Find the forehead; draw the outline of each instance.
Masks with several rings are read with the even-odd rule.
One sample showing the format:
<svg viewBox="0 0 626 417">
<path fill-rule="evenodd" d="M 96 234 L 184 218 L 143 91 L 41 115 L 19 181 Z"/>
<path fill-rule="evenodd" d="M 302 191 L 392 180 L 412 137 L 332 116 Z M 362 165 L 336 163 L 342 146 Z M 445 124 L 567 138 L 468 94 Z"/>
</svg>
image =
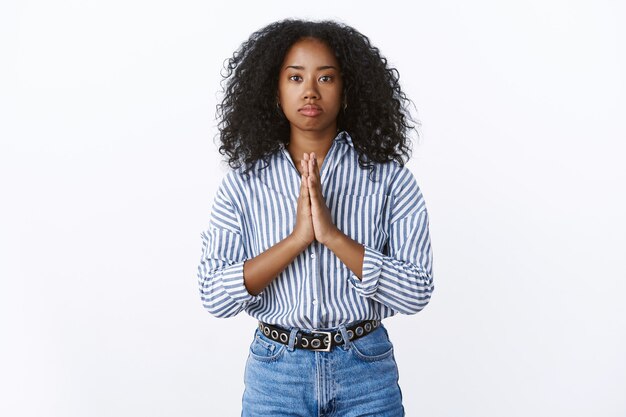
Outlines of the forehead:
<svg viewBox="0 0 626 417">
<path fill-rule="evenodd" d="M 283 61 L 282 70 L 287 66 L 302 66 L 306 68 L 316 68 L 320 66 L 334 66 L 339 69 L 339 65 L 334 53 L 331 48 L 321 41 L 313 38 L 306 38 L 300 40 L 293 44 L 287 52 Z"/>
</svg>

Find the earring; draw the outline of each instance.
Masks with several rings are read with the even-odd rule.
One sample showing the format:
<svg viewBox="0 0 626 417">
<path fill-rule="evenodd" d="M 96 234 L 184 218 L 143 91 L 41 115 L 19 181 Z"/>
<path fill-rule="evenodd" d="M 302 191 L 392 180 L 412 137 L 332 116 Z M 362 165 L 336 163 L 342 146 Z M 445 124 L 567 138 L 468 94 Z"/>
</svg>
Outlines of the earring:
<svg viewBox="0 0 626 417">
<path fill-rule="evenodd" d="M 347 108 L 347 101 L 344 97 L 343 104 L 343 111 L 345 112 Z"/>
</svg>

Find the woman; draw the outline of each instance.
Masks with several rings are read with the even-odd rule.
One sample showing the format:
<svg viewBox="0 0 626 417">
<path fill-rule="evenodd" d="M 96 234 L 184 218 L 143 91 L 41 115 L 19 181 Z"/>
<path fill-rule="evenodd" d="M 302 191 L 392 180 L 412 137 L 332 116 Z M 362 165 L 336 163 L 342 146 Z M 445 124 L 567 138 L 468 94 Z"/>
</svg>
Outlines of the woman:
<svg viewBox="0 0 626 417">
<path fill-rule="evenodd" d="M 349 26 L 330 21 L 316 22 L 285 20 L 271 24 L 252 34 L 227 63 L 225 97 L 219 106 L 221 153 L 227 155 L 232 170 L 224 177 L 214 200 L 208 230 L 202 233 L 203 249 L 198 272 L 201 300 L 210 313 L 218 317 L 231 317 L 244 310 L 258 321 L 246 366 L 242 416 L 349 415 L 402 416 L 404 412 L 392 344 L 381 321 L 397 313 L 414 314 L 425 308 L 433 292 L 432 255 L 425 202 L 413 175 L 404 165 L 409 156 L 407 133 L 411 128 L 406 96 L 398 85 L 398 75 L 365 36 Z"/>
</svg>

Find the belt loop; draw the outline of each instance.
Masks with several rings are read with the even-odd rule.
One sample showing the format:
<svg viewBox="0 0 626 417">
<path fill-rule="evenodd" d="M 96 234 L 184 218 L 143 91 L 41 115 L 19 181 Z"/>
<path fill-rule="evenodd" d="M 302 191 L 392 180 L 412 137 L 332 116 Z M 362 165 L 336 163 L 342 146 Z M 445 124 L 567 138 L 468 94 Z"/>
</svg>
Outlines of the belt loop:
<svg viewBox="0 0 626 417">
<path fill-rule="evenodd" d="M 338 328 L 341 334 L 344 345 L 344 349 L 347 350 L 351 347 L 351 342 L 347 332 L 346 326 L 344 324 L 340 324 Z"/>
<path fill-rule="evenodd" d="M 290 334 L 287 348 L 290 352 L 294 350 L 295 348 L 295 342 L 298 331 L 298 328 L 292 328 L 290 332 Z"/>
</svg>

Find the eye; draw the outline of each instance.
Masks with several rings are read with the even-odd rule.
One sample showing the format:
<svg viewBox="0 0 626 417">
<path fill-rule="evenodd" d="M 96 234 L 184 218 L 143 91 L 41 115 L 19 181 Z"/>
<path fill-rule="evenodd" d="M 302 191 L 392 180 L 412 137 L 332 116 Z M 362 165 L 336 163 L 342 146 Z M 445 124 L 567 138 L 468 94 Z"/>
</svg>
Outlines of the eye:
<svg viewBox="0 0 626 417">
<path fill-rule="evenodd" d="M 321 76 L 320 79 L 321 82 L 328 82 L 332 81 L 332 78 L 334 77 L 327 75 L 323 75 L 325 76 Z"/>
<path fill-rule="evenodd" d="M 300 81 L 302 77 L 298 75 L 291 75 L 293 76 L 289 76 L 288 79 L 292 81 Z"/>
</svg>

